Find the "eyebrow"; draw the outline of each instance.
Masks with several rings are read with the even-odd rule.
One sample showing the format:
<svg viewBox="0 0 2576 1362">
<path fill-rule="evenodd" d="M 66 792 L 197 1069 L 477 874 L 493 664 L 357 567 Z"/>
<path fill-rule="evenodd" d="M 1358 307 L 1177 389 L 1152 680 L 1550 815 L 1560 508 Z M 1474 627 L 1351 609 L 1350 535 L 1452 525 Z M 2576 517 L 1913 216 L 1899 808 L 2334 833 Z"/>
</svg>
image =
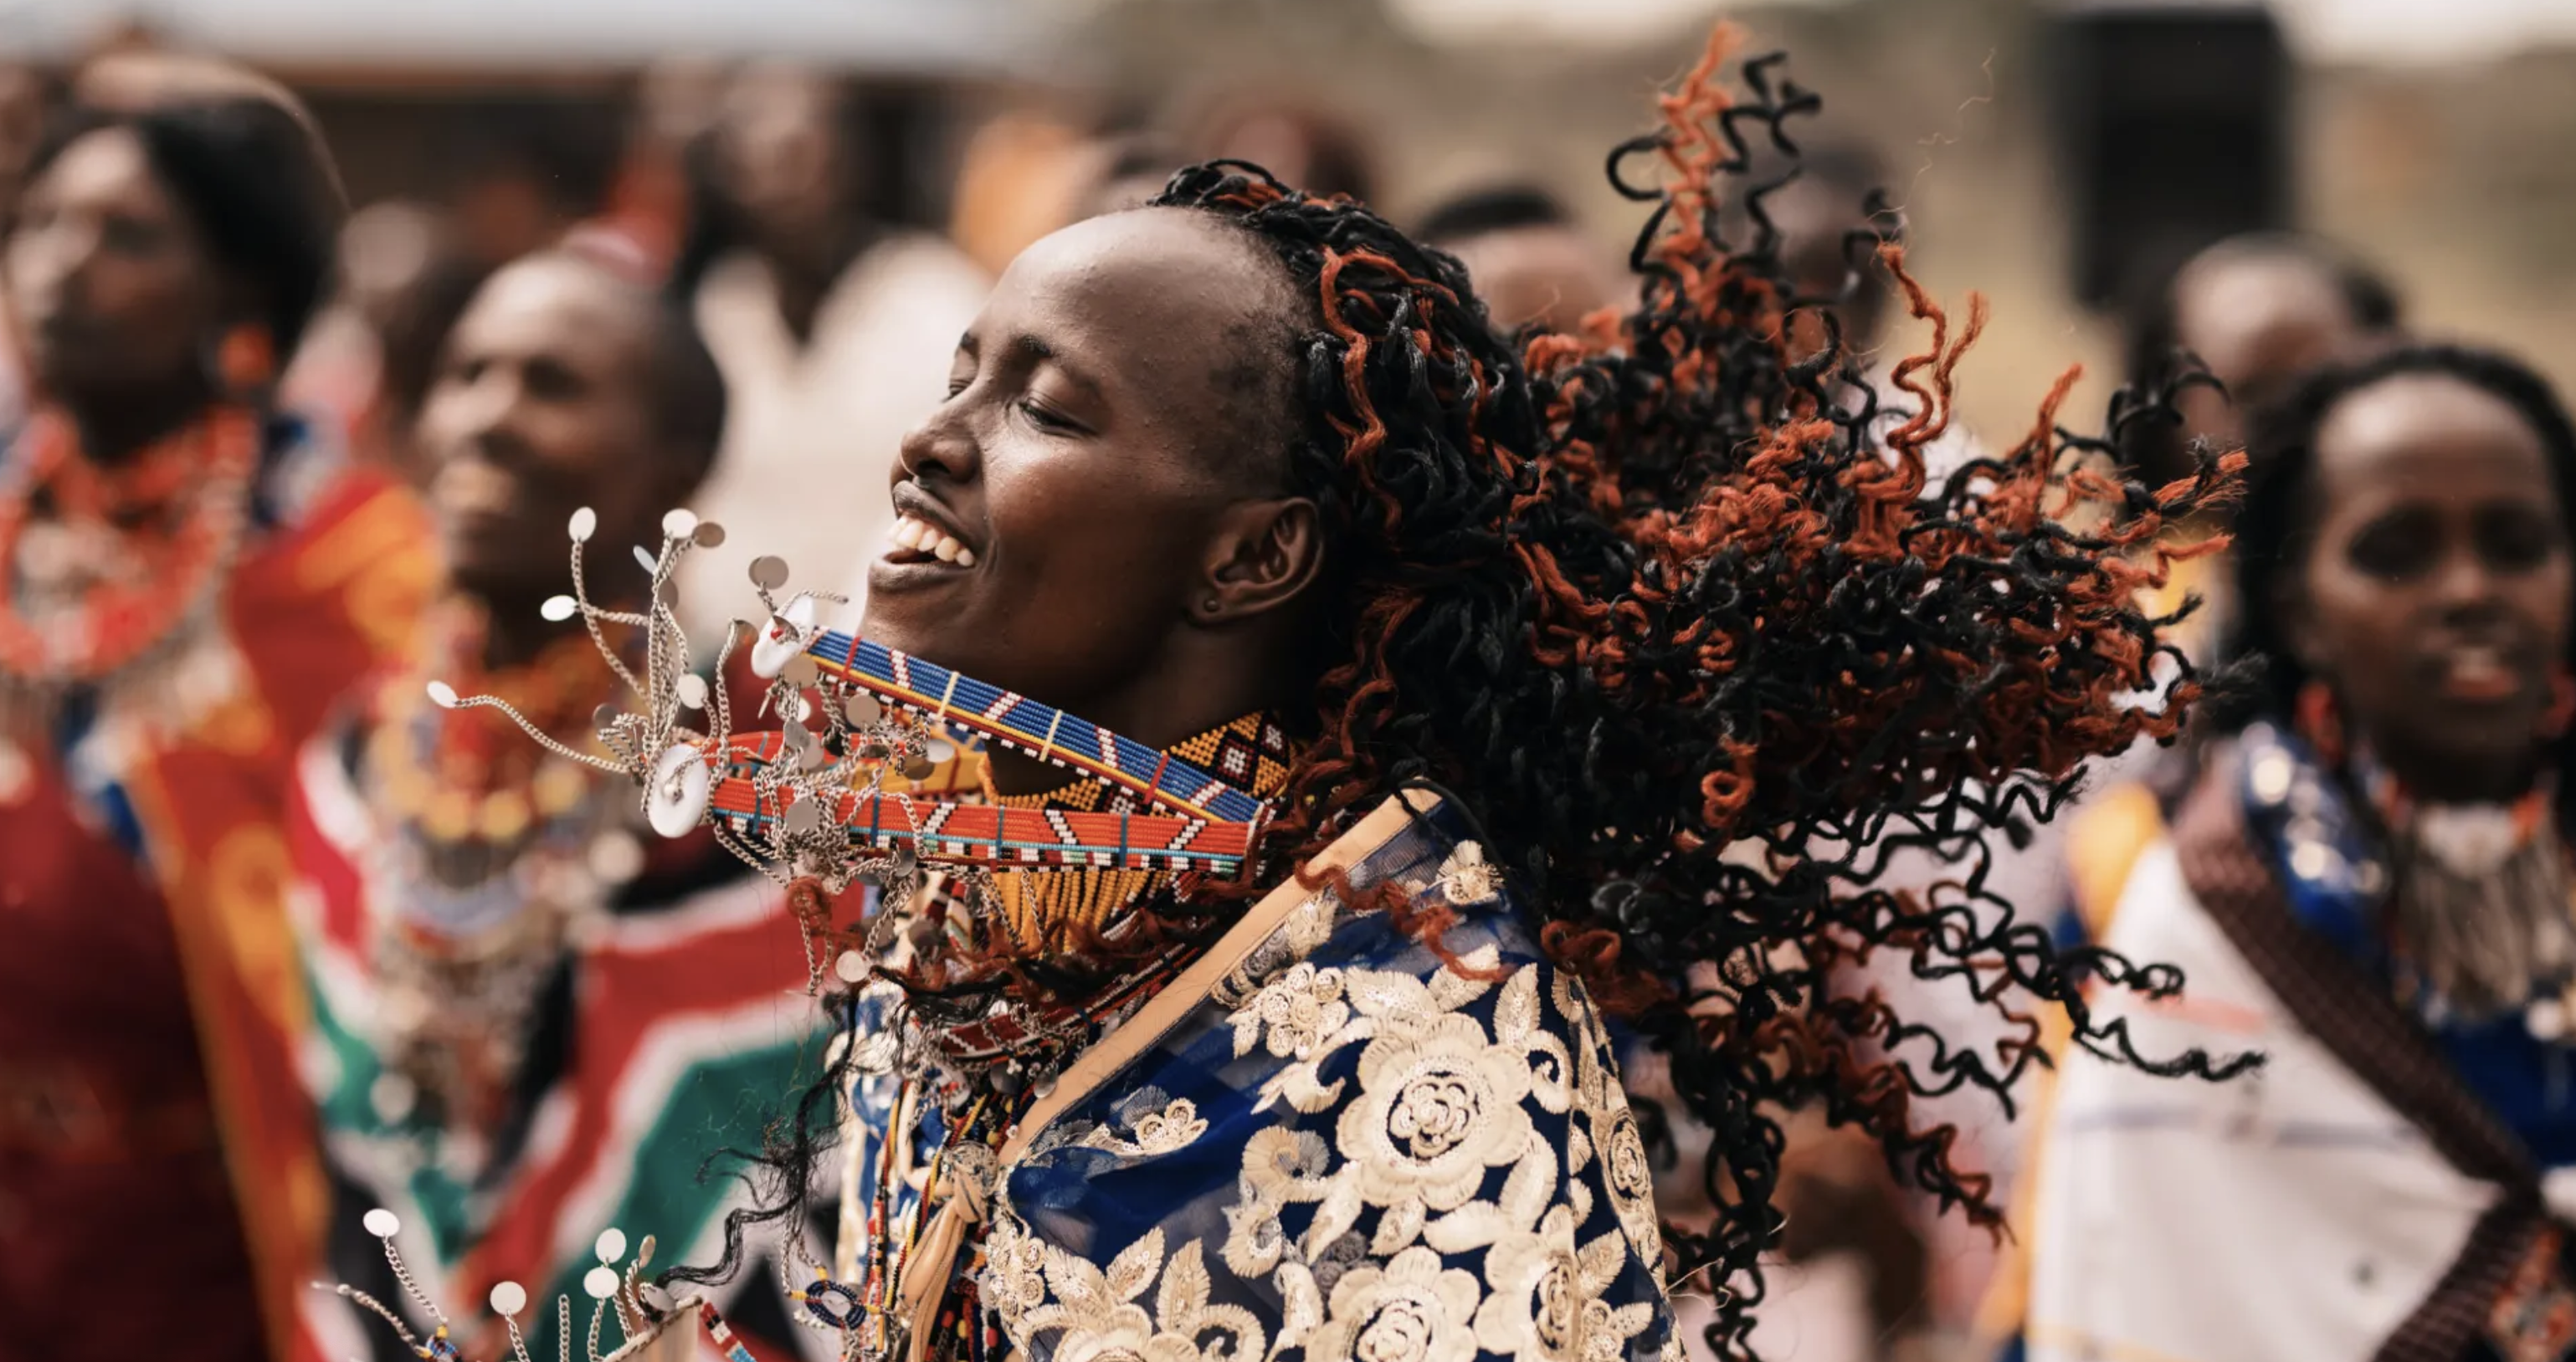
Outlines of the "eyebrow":
<svg viewBox="0 0 2576 1362">
<path fill-rule="evenodd" d="M 1032 366 L 1043 363 L 1053 367 L 1067 380 L 1096 399 L 1103 395 L 1101 384 L 1067 361 L 1060 351 L 1043 340 L 1023 333 L 1014 336 L 1009 343 L 1009 350 L 1015 358 Z"/>
<path fill-rule="evenodd" d="M 1033 367 L 1039 364 L 1050 365 L 1067 380 L 1096 399 L 1104 397 L 1105 391 L 1102 384 L 1065 359 L 1061 351 L 1041 338 L 1021 333 L 1013 336 L 1005 347 L 1010 356 L 1019 363 Z M 961 334 L 957 349 L 970 356 L 981 357 L 984 348 L 982 339 L 973 329 Z"/>
</svg>

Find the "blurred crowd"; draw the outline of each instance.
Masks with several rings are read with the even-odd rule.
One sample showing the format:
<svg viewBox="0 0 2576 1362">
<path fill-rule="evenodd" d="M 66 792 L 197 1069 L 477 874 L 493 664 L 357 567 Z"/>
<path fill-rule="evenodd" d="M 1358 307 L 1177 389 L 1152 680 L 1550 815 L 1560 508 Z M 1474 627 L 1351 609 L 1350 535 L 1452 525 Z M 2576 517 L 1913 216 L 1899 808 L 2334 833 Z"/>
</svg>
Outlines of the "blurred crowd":
<svg viewBox="0 0 2576 1362">
<path fill-rule="evenodd" d="M 796 586 L 856 598 L 895 516 L 886 494 L 904 434 L 947 392 L 956 342 L 1019 251 L 1071 222 L 1144 204 L 1183 163 L 1238 156 L 1308 189 L 1374 200 L 1381 149 L 1316 107 L 1244 102 L 1161 119 L 1014 102 L 961 138 L 925 196 L 888 173 L 883 100 L 846 75 L 788 63 L 674 63 L 636 78 L 610 120 L 516 119 L 478 136 L 469 173 L 349 203 L 329 126 L 284 88 L 235 67 L 138 44 L 62 69 L 0 68 L 0 193 L 10 327 L 0 333 L 0 540 L 13 602 L 0 622 L 0 924 L 0 1356 L 413 1356 L 321 1277 L 401 1301 L 362 1211 L 387 1206 L 432 1294 L 574 1288 L 594 1254 L 560 1228 L 648 1207 L 687 1249 L 717 1234 L 727 1190 L 692 1178 L 684 1133 L 758 1143 L 757 1105 L 816 1051 L 791 1007 L 809 966 L 766 930 L 775 902 L 713 846 L 639 838 L 590 770 L 422 703 L 427 679 L 507 699 L 533 729 L 578 745 L 608 681 L 587 639 L 541 622 L 566 581 L 564 525 L 591 508 L 591 598 L 630 606 L 661 586 L 627 562 L 677 505 L 722 528 L 675 585 L 677 614 L 710 660 L 773 556 Z M 2138 1004 L 2139 1049 L 2290 1054 L 2242 1085 L 2157 1082 L 2070 1051 L 2018 1087 L 2020 1117 L 1924 1098 L 2010 1225 L 1964 1225 L 1816 1113 L 1788 1113 L 1783 1232 L 1756 1343 L 1778 1359 L 2333 1357 L 2565 1357 L 2576 1335 L 2554 1224 L 2576 1135 L 2560 1036 L 2576 1026 L 2576 936 L 2548 791 L 2575 692 L 2524 713 L 2514 678 L 2534 664 L 2568 689 L 2570 431 L 2548 384 L 2469 337 L 2420 338 L 2388 279 L 2328 237 L 2273 229 L 2191 241 L 2116 305 L 2132 380 L 2170 385 L 2177 353 L 2203 365 L 2070 477 L 2124 470 L 2151 491 L 2241 449 L 2258 474 L 2235 544 L 2153 583 L 2176 654 L 2211 676 L 2255 647 L 2293 662 L 2237 686 L 2252 723 L 2214 719 L 2093 774 L 2066 809 L 1892 871 L 1934 895 L 1966 868 L 2066 946 L 2193 963 L 2195 1009 Z M 1851 240 L 1893 226 L 1885 149 L 1820 138 L 1758 215 L 1811 299 L 1791 344 L 1878 353 L 1886 425 L 1919 412 L 1893 363 L 1916 347 L 1899 281 Z M 1485 177 L 1399 224 L 1464 263 L 1498 329 L 1573 328 L 1634 296 L 1625 250 L 1539 178 Z M 2003 1056 L 2066 1028 L 1978 1007 L 1951 1018 L 1950 1041 Z M 1714 1193 L 1681 1121 L 1664 1128 L 1665 1212 L 1687 1218 Z M 2413 1163 L 2389 1205 L 2338 1205 L 2339 1179 L 2394 1148 Z M 2459 907 L 2403 939 L 2366 912 L 2388 882 Z M 2223 906 L 2228 877 L 2285 888 L 2307 937 Z M 1955 426 L 1925 447 L 1931 477 L 1975 477 L 1990 437 Z M 146 557 L 64 528 L 71 510 L 159 529 Z M 791 1304 L 772 1289 L 736 1306 L 745 1329 L 796 1345 Z M 1875 983 L 1934 1018 L 1955 999 L 1895 966 Z M 219 508 L 202 515 L 171 500 L 203 467 L 228 470 Z M 288 905 L 276 929 L 245 936 L 236 902 L 269 892 Z M 278 1033 L 296 1037 L 284 1072 L 240 1061 Z M 2199 1296 L 2208 1271 L 2237 1274 L 2245 1300 Z M 2464 1178 L 2514 1190 L 2462 1211 Z M 2267 1315 L 2261 1276 L 2304 1278 Z M 1729 1287 L 1678 1290 L 1686 1322 Z M 210 615 L 234 622 L 220 647 L 187 630 Z M 1906 222 L 1933 238 L 1976 223 Z"/>
</svg>

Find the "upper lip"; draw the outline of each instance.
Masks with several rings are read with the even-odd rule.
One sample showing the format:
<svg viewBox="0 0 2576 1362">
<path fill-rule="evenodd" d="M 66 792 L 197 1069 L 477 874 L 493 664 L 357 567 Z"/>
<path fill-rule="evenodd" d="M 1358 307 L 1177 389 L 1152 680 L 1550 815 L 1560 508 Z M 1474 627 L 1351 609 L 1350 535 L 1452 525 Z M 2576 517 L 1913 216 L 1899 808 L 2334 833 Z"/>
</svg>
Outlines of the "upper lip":
<svg viewBox="0 0 2576 1362">
<path fill-rule="evenodd" d="M 982 547 L 958 528 L 956 515 L 914 481 L 908 480 L 895 484 L 892 494 L 894 508 L 899 517 L 909 517 L 929 523 L 967 549 L 980 553 Z"/>
</svg>

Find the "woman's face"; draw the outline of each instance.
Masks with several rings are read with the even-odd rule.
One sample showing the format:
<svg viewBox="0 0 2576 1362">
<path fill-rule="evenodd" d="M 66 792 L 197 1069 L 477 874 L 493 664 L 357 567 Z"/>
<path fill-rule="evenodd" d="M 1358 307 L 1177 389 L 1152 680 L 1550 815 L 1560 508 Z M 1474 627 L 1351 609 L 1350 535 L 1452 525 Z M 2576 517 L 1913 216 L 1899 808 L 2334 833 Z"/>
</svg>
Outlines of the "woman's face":
<svg viewBox="0 0 2576 1362">
<path fill-rule="evenodd" d="M 2500 799 L 2516 794 L 2527 774 L 2568 641 L 2572 600 L 2568 534 L 2541 439 L 2507 402 L 2459 379 L 2436 375 L 2400 375 L 2347 396 L 2331 409 L 2317 431 L 2312 543 L 2286 609 L 2293 646 L 2310 672 L 2331 679 L 2349 724 L 2423 796 L 2450 800 Z"/>
<path fill-rule="evenodd" d="M 956 352 L 948 400 L 905 439 L 893 486 L 897 536 L 870 568 L 866 636 L 1142 736 L 1166 716 L 1129 713 L 1138 677 L 1172 666 L 1183 637 L 1228 572 L 1219 543 L 1236 508 L 1279 491 L 1287 394 L 1285 322 L 1295 298 L 1259 245 L 1212 218 L 1185 209 L 1146 209 L 1081 222 L 1033 245 L 1010 266 Z M 948 562 L 936 553 L 941 533 L 964 549 Z M 935 527 L 928 538 L 903 542 L 921 526 Z"/>
<path fill-rule="evenodd" d="M 505 268 L 483 287 L 452 332 L 415 432 L 447 563 L 456 583 L 488 600 L 516 602 L 561 591 L 564 568 L 560 528 L 579 506 L 594 507 L 603 545 L 658 542 L 660 516 L 691 490 L 655 427 L 653 318 L 628 289 L 592 265 L 559 256 L 539 256 Z M 607 572 L 632 573 L 622 562 Z"/>
<path fill-rule="evenodd" d="M 158 392 L 204 378 L 203 346 L 217 329 L 223 290 L 215 266 L 194 224 L 153 175 L 141 141 L 132 131 L 111 128 L 84 135 L 66 148 L 30 183 L 5 251 L 9 302 L 40 387 L 73 405 Z"/>
</svg>

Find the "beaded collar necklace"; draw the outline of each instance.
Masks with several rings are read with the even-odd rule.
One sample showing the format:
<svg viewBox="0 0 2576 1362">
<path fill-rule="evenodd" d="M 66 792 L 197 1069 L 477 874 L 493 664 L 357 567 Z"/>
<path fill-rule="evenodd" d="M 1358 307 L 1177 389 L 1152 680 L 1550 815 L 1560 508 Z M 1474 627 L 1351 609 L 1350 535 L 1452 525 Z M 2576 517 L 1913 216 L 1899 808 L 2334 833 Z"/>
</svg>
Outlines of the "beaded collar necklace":
<svg viewBox="0 0 2576 1362">
<path fill-rule="evenodd" d="M 914 902 L 929 874 L 988 929 L 1007 930 L 996 876 L 1045 871 L 1183 893 L 1196 882 L 1243 874 L 1288 767 L 1277 727 L 1255 716 L 1165 752 L 905 653 L 816 626 L 823 595 L 804 592 L 779 605 L 787 565 L 767 556 L 751 565 L 768 624 L 729 628 L 710 684 L 687 670 L 688 646 L 668 603 L 671 580 L 690 549 L 722 544 L 724 531 L 682 510 L 665 516 L 660 553 L 635 550 L 652 581 L 644 611 L 615 611 L 593 604 L 584 585 L 583 548 L 598 526 L 588 508 L 571 520 L 573 594 L 546 602 L 548 619 L 581 618 L 608 665 L 636 694 L 634 709 L 602 705 L 593 718 L 601 757 L 559 740 L 501 696 L 463 696 L 442 680 L 425 688 L 442 708 L 496 707 L 554 755 L 634 780 L 647 822 L 666 838 L 708 825 L 723 844 L 784 887 L 807 931 L 808 962 L 818 989 L 823 971 L 811 951 L 829 931 L 827 898 L 866 881 L 884 905 Z M 939 1153 L 930 1175 L 977 1180 L 1001 1137 L 1065 1061 L 1166 983 L 1193 951 L 1178 945 L 1109 981 L 1084 1002 L 1036 1006 L 1003 995 L 956 1017 L 928 1019 L 885 970 L 898 913 L 879 910 L 832 965 L 852 989 L 892 996 L 889 1025 L 847 1039 L 857 1071 L 907 1074 L 907 1084 L 959 1117 L 962 1135 Z M 1102 798 L 971 803 L 888 786 L 895 775 L 917 782 L 978 738 L 1033 754 L 1106 790 Z M 601 1266 L 583 1284 L 595 1301 L 589 1356 L 600 1360 L 598 1326 L 612 1305 L 629 1329 L 620 1358 L 648 1343 L 683 1304 L 612 1269 L 625 1241 L 602 1236 Z M 724 692 L 726 665 L 745 641 L 778 730 L 737 735 Z M 815 1326 L 833 1324 L 840 1307 L 890 1299 L 894 1274 L 854 1289 L 816 1268 L 814 1285 L 798 1293 Z M 604 625 L 642 630 L 645 666 L 638 675 L 606 640 Z M 510 1322 L 514 1356 L 528 1362 L 515 1322 L 526 1293 L 505 1282 L 491 1302 Z M 899 1338 L 845 1332 L 845 1351 L 880 1359 L 900 1352 Z M 720 1318 L 702 1301 L 688 1302 L 729 1357 L 745 1358 Z M 454 1355 L 443 1328 L 426 1345 L 406 1337 L 425 1358 Z M 368 1228 L 386 1238 L 389 1258 L 397 1220 L 376 1211 Z M 401 1326 L 378 1302 L 340 1290 Z M 569 1306 L 558 1306 L 561 1333 L 571 1336 Z M 872 1232 L 892 1233 L 882 1206 Z M 1249 792 L 1191 757 L 1254 786 Z"/>
<path fill-rule="evenodd" d="M 769 620 L 762 628 L 735 623 L 719 652 L 714 690 L 685 668 L 689 652 L 665 590 L 690 549 L 723 543 L 723 529 L 679 510 L 665 517 L 660 553 L 635 552 L 653 580 L 643 612 L 614 611 L 593 603 L 585 587 L 584 548 L 598 524 L 586 508 L 570 524 L 574 594 L 547 602 L 549 619 L 580 618 L 640 703 L 631 711 L 603 705 L 594 720 L 607 758 L 572 749 L 495 696 L 462 697 L 441 681 L 427 688 L 439 705 L 498 707 L 549 751 L 635 780 L 647 820 L 661 836 L 682 837 L 703 823 L 734 853 L 790 890 L 791 901 L 811 905 L 865 881 L 883 904 L 910 904 L 930 867 L 968 918 L 948 930 L 990 934 L 1011 930 L 995 874 L 1030 870 L 1166 872 L 1182 886 L 1241 875 L 1271 804 L 1190 761 L 920 658 L 817 626 L 823 595 L 803 592 L 780 605 L 788 567 L 773 556 L 754 561 L 750 576 Z M 1175 968 L 1180 951 L 1148 961 L 1079 1004 L 1041 1004 L 979 992 L 964 1007 L 916 998 L 932 1024 L 920 1038 L 959 1068 L 1006 1067 L 1017 1081 L 1042 1081 L 1103 1019 L 1102 1008 L 1129 1005 Z M 1021 807 L 935 798 L 887 784 L 896 773 L 917 779 L 975 738 L 1003 743 L 1110 788 L 1106 808 Z M 814 955 L 817 939 L 850 941 L 829 964 L 846 984 L 883 977 L 896 945 L 897 912 L 879 911 L 856 933 L 817 932 L 812 911 L 806 917 L 809 973 L 819 988 L 825 962 Z M 763 706 L 782 726 L 760 733 L 732 732 L 722 679 L 735 651 L 748 640 L 750 671 L 768 684 Z M 1205 748 L 1221 764 L 1253 776 L 1286 769 L 1275 727 L 1262 726 L 1270 742 Z M 603 625 L 643 630 L 646 666 L 639 676 L 606 643 Z"/>
<path fill-rule="evenodd" d="M 18 457 L 0 494 L 0 671 L 0 701 L 46 713 L 68 691 L 109 681 L 159 660 L 211 616 L 249 522 L 249 499 L 261 452 L 260 421 L 247 409 L 222 405 L 113 470 L 88 461 L 68 420 L 50 409 L 33 417 L 17 442 Z"/>
<path fill-rule="evenodd" d="M 642 865 L 641 849 L 598 798 L 604 774 L 503 737 L 489 726 L 429 705 L 413 675 L 386 683 L 362 751 L 357 784 L 375 832 L 360 855 L 370 913 L 370 951 L 382 1003 L 370 1021 L 390 1073 L 402 1080 L 392 1105 L 407 1116 L 424 1096 L 440 1127 L 480 1134 L 498 1122 L 520 1069 L 539 995 L 585 921 L 605 912 L 609 899 Z M 480 675 L 477 682 L 549 733 L 578 734 L 604 687 L 586 638 L 551 643 L 527 664 Z M 485 624 L 478 609 L 458 604 L 434 621 L 432 655 L 442 665 L 472 666 L 481 655 Z"/>
</svg>

